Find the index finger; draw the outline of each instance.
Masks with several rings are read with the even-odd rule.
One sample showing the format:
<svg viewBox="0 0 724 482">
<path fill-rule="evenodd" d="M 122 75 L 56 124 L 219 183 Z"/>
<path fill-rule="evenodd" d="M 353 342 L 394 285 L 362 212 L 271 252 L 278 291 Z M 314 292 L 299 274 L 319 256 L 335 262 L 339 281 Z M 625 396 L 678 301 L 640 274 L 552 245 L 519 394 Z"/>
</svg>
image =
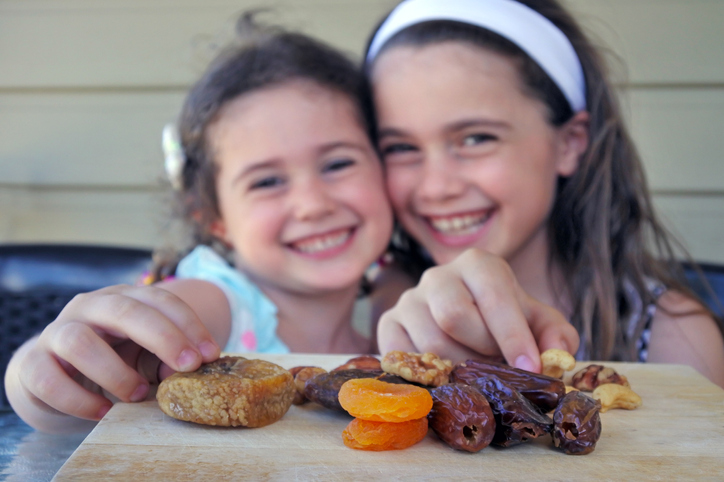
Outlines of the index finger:
<svg viewBox="0 0 724 482">
<path fill-rule="evenodd" d="M 538 347 L 521 302 L 520 289 L 511 274 L 510 279 L 504 280 L 499 279 L 493 284 L 490 279 L 477 276 L 467 276 L 464 280 L 472 295 L 481 316 L 487 328 L 497 344 L 504 358 L 509 364 L 518 368 L 537 373 L 541 371 L 540 352 Z"/>
<path fill-rule="evenodd" d="M 182 301 L 172 294 L 157 288 L 146 287 L 134 289 L 130 287 L 115 287 L 86 295 L 80 295 L 69 304 L 65 309 L 74 309 L 74 303 L 82 304 L 82 309 L 74 318 L 104 331 L 108 336 L 123 339 L 129 339 L 150 351 L 179 371 L 193 370 L 203 361 L 200 348 L 201 340 L 211 340 L 211 337 L 190 308 L 185 307 Z"/>
</svg>

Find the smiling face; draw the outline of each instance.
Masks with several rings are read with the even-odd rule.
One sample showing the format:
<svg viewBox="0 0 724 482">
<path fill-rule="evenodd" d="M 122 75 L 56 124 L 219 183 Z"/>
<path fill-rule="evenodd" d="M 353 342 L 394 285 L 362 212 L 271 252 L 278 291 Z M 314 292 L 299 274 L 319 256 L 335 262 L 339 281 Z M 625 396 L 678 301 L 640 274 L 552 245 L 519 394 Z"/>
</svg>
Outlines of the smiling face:
<svg viewBox="0 0 724 482">
<path fill-rule="evenodd" d="M 391 233 L 392 215 L 384 190 L 381 164 L 367 136 L 352 102 L 342 94 L 329 91 L 309 82 L 299 81 L 243 95 L 224 106 L 208 134 L 219 171 L 216 184 L 221 219 L 214 224 L 214 232 L 233 247 L 237 255 L 237 267 L 250 276 L 262 289 L 312 293 L 356 286 L 365 270 L 385 249 Z"/>
<path fill-rule="evenodd" d="M 380 147 L 387 170 L 387 188 L 395 212 L 406 231 L 426 248 L 438 264 L 450 261 L 467 248 L 477 247 L 498 255 L 513 263 L 515 259 L 545 256 L 548 250 L 546 224 L 555 195 L 558 175 L 571 175 L 575 169 L 579 152 L 573 154 L 566 130 L 553 128 L 547 121 L 547 110 L 543 103 L 524 93 L 515 65 L 505 57 L 487 50 L 458 42 L 445 42 L 422 46 L 396 46 L 383 53 L 375 62 L 372 79 L 380 132 Z"/>
</svg>

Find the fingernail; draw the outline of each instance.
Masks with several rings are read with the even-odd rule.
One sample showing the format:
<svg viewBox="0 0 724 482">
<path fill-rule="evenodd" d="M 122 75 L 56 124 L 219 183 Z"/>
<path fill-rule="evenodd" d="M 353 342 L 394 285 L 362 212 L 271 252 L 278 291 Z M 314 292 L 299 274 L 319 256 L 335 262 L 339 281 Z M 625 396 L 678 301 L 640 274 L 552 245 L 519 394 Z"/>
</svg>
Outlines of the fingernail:
<svg viewBox="0 0 724 482">
<path fill-rule="evenodd" d="M 181 371 L 189 371 L 194 367 L 197 360 L 198 354 L 194 351 L 189 349 L 185 349 L 178 358 L 177 362 Z"/>
<path fill-rule="evenodd" d="M 142 384 L 138 386 L 130 397 L 130 402 L 139 402 L 144 400 L 148 394 L 149 390 L 149 386 L 145 384 Z"/>
<path fill-rule="evenodd" d="M 514 366 L 517 368 L 528 371 L 534 371 L 534 365 L 531 359 L 524 355 L 520 355 L 515 361 Z"/>
<path fill-rule="evenodd" d="M 97 416 L 98 419 L 102 419 L 108 412 L 112 406 L 108 405 L 105 405 L 98 411 Z"/>
<path fill-rule="evenodd" d="M 559 342 L 559 348 L 569 353 L 571 353 L 571 350 L 567 343 L 565 339 L 560 339 Z"/>
<path fill-rule="evenodd" d="M 206 341 L 199 343 L 198 348 L 204 358 L 211 358 L 217 356 L 218 352 L 218 346 L 214 343 Z"/>
</svg>

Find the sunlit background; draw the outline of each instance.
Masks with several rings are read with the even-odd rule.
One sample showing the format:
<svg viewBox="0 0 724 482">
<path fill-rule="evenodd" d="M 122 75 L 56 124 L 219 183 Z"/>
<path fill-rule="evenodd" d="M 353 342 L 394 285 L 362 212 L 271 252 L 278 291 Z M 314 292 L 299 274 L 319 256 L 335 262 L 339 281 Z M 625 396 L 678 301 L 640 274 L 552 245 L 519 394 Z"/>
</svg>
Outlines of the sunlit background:
<svg viewBox="0 0 724 482">
<path fill-rule="evenodd" d="M 370 30 L 397 1 L 391 0 L 289 0 L 270 2 L 205 0 L 0 0 L 0 242 L 65 242 L 154 247 L 170 238 L 162 179 L 161 128 L 175 119 L 187 87 L 194 81 L 217 46 L 230 36 L 237 13 L 252 7 L 271 7 L 276 10 L 262 18 L 316 35 L 359 59 Z M 657 206 L 668 225 L 683 239 L 698 261 L 724 262 L 724 84 L 724 2 L 717 0 L 570 0 L 566 2 L 595 40 L 609 49 L 614 76 L 621 93 L 626 115 L 643 157 Z"/>
</svg>

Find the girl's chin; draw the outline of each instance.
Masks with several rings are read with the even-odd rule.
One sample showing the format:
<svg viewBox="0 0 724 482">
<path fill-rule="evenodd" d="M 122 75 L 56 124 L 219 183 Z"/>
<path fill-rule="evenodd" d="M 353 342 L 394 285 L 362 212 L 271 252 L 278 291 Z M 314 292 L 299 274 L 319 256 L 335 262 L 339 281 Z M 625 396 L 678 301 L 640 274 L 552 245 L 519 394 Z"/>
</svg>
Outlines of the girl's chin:
<svg viewBox="0 0 724 482">
<path fill-rule="evenodd" d="M 452 261 L 458 257 L 465 249 L 456 250 L 437 250 L 431 253 L 432 258 L 436 265 L 440 265 L 448 263 Z"/>
</svg>

